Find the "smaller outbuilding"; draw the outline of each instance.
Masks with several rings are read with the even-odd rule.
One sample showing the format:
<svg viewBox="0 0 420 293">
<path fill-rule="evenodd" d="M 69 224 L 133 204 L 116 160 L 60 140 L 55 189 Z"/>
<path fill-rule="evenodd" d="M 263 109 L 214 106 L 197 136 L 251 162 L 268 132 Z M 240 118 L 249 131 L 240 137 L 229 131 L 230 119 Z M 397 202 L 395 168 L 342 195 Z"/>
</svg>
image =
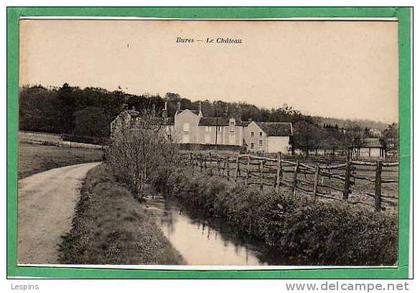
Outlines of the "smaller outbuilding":
<svg viewBox="0 0 420 293">
<path fill-rule="evenodd" d="M 293 130 L 292 123 L 284 122 L 257 122 L 253 121 L 247 126 L 247 130 L 245 133 L 245 141 L 247 145 L 247 150 L 253 152 L 270 153 L 274 153 L 278 152 L 287 153 L 291 150 L 291 143 L 290 138 L 293 134 Z"/>
<path fill-rule="evenodd" d="M 366 138 L 361 146 L 353 148 L 353 152 L 352 156 L 358 158 L 358 157 L 363 158 L 381 158 L 385 157 L 385 151 L 383 147 L 380 142 L 379 138 Z"/>
</svg>

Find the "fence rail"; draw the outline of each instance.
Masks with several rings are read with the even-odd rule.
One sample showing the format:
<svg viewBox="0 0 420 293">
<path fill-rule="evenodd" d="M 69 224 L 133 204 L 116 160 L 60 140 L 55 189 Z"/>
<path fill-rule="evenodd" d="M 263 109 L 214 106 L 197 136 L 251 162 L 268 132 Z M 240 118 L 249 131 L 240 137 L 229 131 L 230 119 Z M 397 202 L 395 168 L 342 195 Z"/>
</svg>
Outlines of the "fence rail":
<svg viewBox="0 0 420 293">
<path fill-rule="evenodd" d="M 349 197 L 353 192 L 353 187 L 356 181 L 368 183 L 374 185 L 374 193 L 364 190 L 358 193 L 368 199 L 374 199 L 374 207 L 377 212 L 384 209 L 383 203 L 393 206 L 397 206 L 398 196 L 383 194 L 382 184 L 398 184 L 398 170 L 394 170 L 398 166 L 398 162 L 384 162 L 380 160 L 375 162 L 353 161 L 348 157 L 346 163 L 330 164 L 322 164 L 316 163 L 312 165 L 298 160 L 294 161 L 282 158 L 282 154 L 278 153 L 276 159 L 248 154 L 228 155 L 223 155 L 216 153 L 197 153 L 191 152 L 184 154 L 184 159 L 193 169 L 224 177 L 229 180 L 249 185 L 259 185 L 261 190 L 266 186 L 279 191 L 282 186 L 291 189 L 293 197 L 299 192 L 312 196 L 314 201 L 318 198 L 323 198 L 344 201 L 355 204 L 370 204 L 362 200 L 349 201 Z M 338 192 L 342 195 L 338 197 L 331 196 L 332 192 Z M 384 174 L 394 173 L 394 177 L 390 176 L 384 177 Z"/>
</svg>

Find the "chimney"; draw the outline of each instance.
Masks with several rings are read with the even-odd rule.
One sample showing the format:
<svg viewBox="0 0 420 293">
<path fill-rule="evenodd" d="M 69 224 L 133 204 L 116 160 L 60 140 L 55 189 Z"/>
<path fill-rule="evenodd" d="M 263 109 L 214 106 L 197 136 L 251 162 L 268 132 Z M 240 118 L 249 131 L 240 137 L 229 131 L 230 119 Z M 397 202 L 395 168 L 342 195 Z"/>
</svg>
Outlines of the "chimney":
<svg viewBox="0 0 420 293">
<path fill-rule="evenodd" d="M 165 101 L 164 108 L 162 112 L 162 116 L 163 118 L 167 118 L 167 101 Z"/>
<path fill-rule="evenodd" d="M 199 117 L 203 117 L 202 108 L 202 104 L 200 100 L 199 102 L 199 111 L 198 115 Z"/>
</svg>

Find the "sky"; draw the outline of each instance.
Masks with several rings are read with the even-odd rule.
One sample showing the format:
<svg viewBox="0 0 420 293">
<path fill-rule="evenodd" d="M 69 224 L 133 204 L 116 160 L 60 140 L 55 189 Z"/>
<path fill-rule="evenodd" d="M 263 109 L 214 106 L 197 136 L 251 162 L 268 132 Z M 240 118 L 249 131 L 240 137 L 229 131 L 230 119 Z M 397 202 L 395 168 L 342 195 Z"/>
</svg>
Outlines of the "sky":
<svg viewBox="0 0 420 293">
<path fill-rule="evenodd" d="M 287 104 L 306 114 L 318 115 L 326 117 L 353 119 L 367 119 L 386 122 L 398 122 L 398 22 L 388 21 L 230 21 L 116 20 L 21 20 L 20 33 L 20 85 L 60 86 L 64 83 L 81 87 L 93 86 L 114 90 L 121 86 L 123 91 L 133 94 L 164 94 L 168 92 L 174 92 L 192 100 L 222 100 L 232 102 L 245 102 L 268 108 L 277 107 Z M 218 38 L 241 40 L 241 43 L 217 43 Z M 177 42 L 177 38 L 194 39 L 193 43 Z"/>
</svg>

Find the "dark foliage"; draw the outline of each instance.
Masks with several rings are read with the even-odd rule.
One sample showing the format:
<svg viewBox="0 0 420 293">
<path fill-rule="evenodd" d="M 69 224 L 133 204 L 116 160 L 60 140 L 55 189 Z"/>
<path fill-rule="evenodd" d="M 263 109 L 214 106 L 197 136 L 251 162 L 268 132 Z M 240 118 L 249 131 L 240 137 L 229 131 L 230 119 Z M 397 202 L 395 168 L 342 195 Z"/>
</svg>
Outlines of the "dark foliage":
<svg viewBox="0 0 420 293">
<path fill-rule="evenodd" d="M 186 108 L 194 110 L 199 109 L 199 102 L 190 100 L 182 97 L 176 93 L 168 93 L 164 96 L 143 94 L 144 95 L 131 95 L 119 90 L 113 91 L 108 91 L 104 89 L 91 87 L 83 89 L 66 84 L 59 88 L 46 88 L 39 85 L 30 87 L 26 86 L 20 89 L 20 129 L 25 130 L 72 134 L 82 136 L 108 137 L 110 132 L 110 123 L 120 112 L 126 106 L 140 110 L 150 110 L 153 106 L 158 113 L 163 109 L 165 102 L 168 102 L 168 116 L 173 118 L 179 102 L 182 109 Z M 348 120 L 341 120 L 308 116 L 287 105 L 283 105 L 277 108 L 267 109 L 243 102 L 210 101 L 206 100 L 201 103 L 204 116 L 234 117 L 243 121 L 289 122 L 293 123 L 295 129 L 293 143 L 295 148 L 299 148 L 307 152 L 323 147 L 336 147 L 345 148 L 352 145 L 357 146 L 363 143 L 364 134 L 363 127 L 368 126 L 379 126 L 384 129 L 383 125 L 366 121 L 355 122 Z M 328 127 L 325 123 L 335 123 L 335 127 Z M 344 135 L 343 126 L 347 131 Z"/>
</svg>

